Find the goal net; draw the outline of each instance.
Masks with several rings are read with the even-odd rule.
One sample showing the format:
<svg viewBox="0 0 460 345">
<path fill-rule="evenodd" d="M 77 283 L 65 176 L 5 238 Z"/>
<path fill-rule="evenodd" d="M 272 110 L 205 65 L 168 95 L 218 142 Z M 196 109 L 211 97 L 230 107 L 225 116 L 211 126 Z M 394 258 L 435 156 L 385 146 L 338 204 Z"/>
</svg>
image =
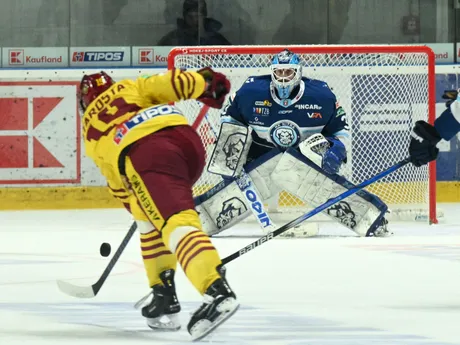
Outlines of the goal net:
<svg viewBox="0 0 460 345">
<path fill-rule="evenodd" d="M 348 153 L 347 161 L 340 173 L 353 183 L 358 184 L 386 168 L 407 157 L 411 129 L 416 121 L 423 120 L 433 123 L 435 116 L 434 85 L 434 54 L 430 48 L 422 46 L 230 46 L 226 47 L 189 47 L 172 49 L 168 59 L 168 68 L 197 69 L 209 66 L 227 76 L 232 84 L 231 94 L 239 89 L 249 76 L 269 74 L 272 56 L 287 48 L 300 56 L 304 77 L 326 81 L 337 97 L 338 101 L 345 111 L 350 128 L 351 148 Z M 392 212 L 390 218 L 402 220 L 420 220 L 436 223 L 435 180 L 435 163 L 426 166 L 417 168 L 410 164 L 369 187 L 368 191 L 376 194 L 388 204 Z M 210 109 L 198 128 L 209 158 L 220 126 L 220 110 Z M 304 212 L 309 208 L 301 200 L 286 192 L 281 192 L 273 203 L 269 205 L 269 210 L 282 213 Z M 194 187 L 194 194 L 200 195 L 221 181 L 219 176 L 205 172 Z M 203 106 L 199 101 L 185 101 L 176 103 L 192 123 Z"/>
</svg>

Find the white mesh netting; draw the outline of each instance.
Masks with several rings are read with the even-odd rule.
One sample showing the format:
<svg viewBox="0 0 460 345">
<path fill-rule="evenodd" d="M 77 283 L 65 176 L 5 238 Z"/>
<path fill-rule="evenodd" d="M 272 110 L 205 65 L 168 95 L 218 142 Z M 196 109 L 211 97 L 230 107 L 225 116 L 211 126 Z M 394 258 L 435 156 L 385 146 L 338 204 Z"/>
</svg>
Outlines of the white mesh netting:
<svg viewBox="0 0 460 345">
<path fill-rule="evenodd" d="M 322 53 L 320 47 L 288 47 L 300 56 L 303 66 L 303 74 L 307 77 L 326 81 L 336 95 L 339 102 L 346 112 L 351 134 L 351 149 L 348 153 L 348 161 L 340 173 L 354 183 L 359 183 L 403 159 L 407 157 L 411 128 L 418 119 L 428 121 L 429 107 L 429 60 L 427 52 L 406 51 L 415 48 L 401 47 L 382 53 L 378 46 L 335 47 L 327 46 Z M 220 49 L 177 49 L 171 56 L 172 62 L 169 67 L 196 69 L 209 66 L 225 74 L 232 82 L 232 92 L 238 90 L 248 76 L 266 74 L 270 73 L 269 67 L 272 56 L 286 47 L 227 47 Z M 392 214 L 409 214 L 398 219 L 428 219 L 429 209 L 436 206 L 430 202 L 429 171 L 427 166 L 416 168 L 410 164 L 368 188 L 369 191 L 375 193 L 391 206 Z M 220 111 L 211 108 L 198 129 L 207 150 L 208 156 L 212 153 L 214 141 L 219 129 Z M 291 210 L 302 211 L 307 208 L 300 200 L 283 191 L 274 205 L 270 205 L 271 209 L 283 212 Z M 195 186 L 195 194 L 200 195 L 220 181 L 219 176 L 205 172 Z M 178 102 L 178 105 L 192 123 L 199 112 L 201 104 L 196 101 Z"/>
</svg>

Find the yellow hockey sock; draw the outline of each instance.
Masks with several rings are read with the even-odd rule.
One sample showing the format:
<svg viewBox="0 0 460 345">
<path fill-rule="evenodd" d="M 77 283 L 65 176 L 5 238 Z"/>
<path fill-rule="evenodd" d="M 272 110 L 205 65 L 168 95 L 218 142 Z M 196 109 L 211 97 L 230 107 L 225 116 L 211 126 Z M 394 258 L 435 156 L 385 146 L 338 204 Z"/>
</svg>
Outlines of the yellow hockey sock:
<svg viewBox="0 0 460 345">
<path fill-rule="evenodd" d="M 188 278 L 202 295 L 207 289 L 216 279 L 221 278 L 215 268 L 222 263 L 217 252 L 217 251 L 206 234 L 200 230 L 195 230 L 182 237 L 176 248 L 176 256 L 184 271 Z"/>
<path fill-rule="evenodd" d="M 157 229 L 149 233 L 140 235 L 142 256 L 150 287 L 161 283 L 160 273 L 168 269 L 176 269 L 177 261 L 175 256 L 168 249 L 163 242 L 160 232 Z"/>
</svg>

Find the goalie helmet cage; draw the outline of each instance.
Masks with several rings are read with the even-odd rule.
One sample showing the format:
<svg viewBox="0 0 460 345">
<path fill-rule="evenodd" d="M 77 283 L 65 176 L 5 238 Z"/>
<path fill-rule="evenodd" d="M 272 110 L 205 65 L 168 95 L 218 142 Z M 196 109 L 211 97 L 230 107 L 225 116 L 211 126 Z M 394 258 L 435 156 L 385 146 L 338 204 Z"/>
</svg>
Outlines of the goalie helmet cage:
<svg viewBox="0 0 460 345">
<path fill-rule="evenodd" d="M 355 45 L 289 46 L 232 46 L 180 47 L 172 49 L 168 57 L 168 68 L 195 69 L 210 67 L 225 74 L 233 84 L 230 95 L 238 90 L 249 76 L 268 74 L 272 56 L 287 48 L 300 56 L 304 77 L 326 81 L 337 97 L 338 103 L 344 108 L 350 129 L 351 149 L 347 154 L 347 163 L 340 173 L 356 184 L 360 183 L 407 156 L 411 130 L 416 120 L 424 120 L 433 124 L 435 119 L 435 60 L 433 51 L 425 46 Z M 377 195 L 389 205 L 391 212 L 390 219 L 426 221 L 437 224 L 436 203 L 436 170 L 435 161 L 418 169 L 410 164 L 366 189 Z M 202 138 L 208 157 L 211 153 L 220 124 L 220 110 L 209 109 L 197 130 Z M 283 191 L 279 194 L 274 203 L 276 211 L 283 213 L 292 211 L 305 212 L 307 206 L 294 196 Z M 205 171 L 194 187 L 194 195 L 200 195 L 221 181 L 220 177 Z M 199 101 L 182 101 L 176 103 L 192 124 L 203 106 Z M 265 108 L 264 112 L 270 112 L 270 99 L 258 99 L 254 101 L 254 113 L 258 114 L 260 108 Z M 263 121 L 264 114 L 260 114 L 259 121 Z"/>
</svg>

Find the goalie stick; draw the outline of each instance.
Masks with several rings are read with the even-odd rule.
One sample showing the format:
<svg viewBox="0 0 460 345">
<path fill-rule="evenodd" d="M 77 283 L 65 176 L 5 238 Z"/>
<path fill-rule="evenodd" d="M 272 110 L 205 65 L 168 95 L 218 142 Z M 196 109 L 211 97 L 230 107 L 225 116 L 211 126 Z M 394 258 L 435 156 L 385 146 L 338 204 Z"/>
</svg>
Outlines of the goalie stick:
<svg viewBox="0 0 460 345">
<path fill-rule="evenodd" d="M 410 162 L 410 158 L 406 158 L 385 170 L 356 186 L 331 199 L 305 214 L 295 219 L 276 230 L 260 238 L 256 241 L 226 257 L 222 260 L 222 264 L 224 265 L 232 261 L 265 243 L 271 240 L 282 233 L 294 227 L 315 215 L 349 196 L 358 192 L 364 188 L 386 176 L 404 166 Z"/>
<path fill-rule="evenodd" d="M 131 226 L 114 255 L 100 277 L 97 282 L 89 286 L 78 286 L 65 281 L 59 280 L 56 282 L 60 291 L 68 295 L 79 298 L 92 298 L 96 296 L 102 287 L 115 265 L 128 244 L 133 235 L 137 229 L 137 223 L 134 221 Z M 210 107 L 205 105 L 200 111 L 192 126 L 196 130 Z"/>
</svg>

